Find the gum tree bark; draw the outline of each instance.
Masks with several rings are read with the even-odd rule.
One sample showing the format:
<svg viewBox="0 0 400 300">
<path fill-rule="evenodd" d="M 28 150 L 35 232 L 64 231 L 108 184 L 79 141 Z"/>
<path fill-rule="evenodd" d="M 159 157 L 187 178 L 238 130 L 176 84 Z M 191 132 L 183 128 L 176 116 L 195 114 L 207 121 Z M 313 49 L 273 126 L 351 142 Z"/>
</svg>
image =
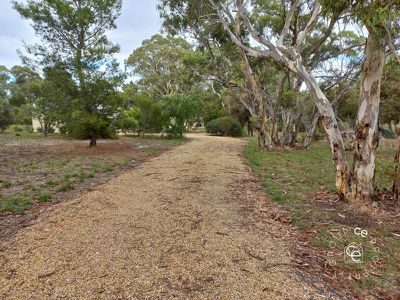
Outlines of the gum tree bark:
<svg viewBox="0 0 400 300">
<path fill-rule="evenodd" d="M 230 24 L 234 19 L 230 12 L 229 8 L 220 6 L 213 0 L 209 0 L 214 7 L 225 29 L 229 35 L 233 43 L 246 52 L 246 55 L 265 58 L 271 58 L 283 67 L 296 75 L 299 79 L 305 83 L 316 104 L 322 120 L 323 126 L 328 137 L 332 153 L 332 160 L 335 168 L 336 178 L 336 186 L 338 194 L 341 199 L 347 199 L 350 185 L 350 172 L 348 163 L 345 152 L 345 145 L 332 106 L 318 84 L 315 78 L 306 68 L 302 59 L 301 50 L 302 44 L 314 24 L 316 16 L 321 12 L 321 7 L 317 2 L 313 12 L 313 18 L 310 19 L 305 29 L 300 35 L 295 46 L 285 46 L 284 42 L 288 34 L 292 18 L 299 4 L 299 0 L 296 0 L 286 15 L 285 25 L 277 41 L 273 42 L 260 33 L 253 27 L 245 10 L 241 1 L 237 2 L 237 13 L 242 19 L 246 27 L 253 39 L 263 45 L 267 50 L 256 49 L 243 44 L 230 29 Z"/>
<path fill-rule="evenodd" d="M 393 123 L 392 127 L 397 137 L 398 144 L 398 148 L 397 152 L 395 156 L 394 165 L 395 163 L 394 172 L 393 187 L 392 192 L 393 190 L 394 199 L 398 201 L 399 205 L 400 203 L 400 121 L 395 127 Z"/>
<path fill-rule="evenodd" d="M 307 149 L 311 143 L 317 126 L 320 119 L 320 115 L 318 111 L 314 116 L 314 117 L 310 126 L 307 131 L 307 132 L 306 136 L 304 140 L 303 147 Z"/>
<path fill-rule="evenodd" d="M 370 29 L 367 43 L 365 57 L 361 78 L 360 95 L 360 99 L 355 132 L 356 137 L 355 144 L 351 188 L 351 200 L 357 202 L 365 202 L 370 201 L 374 193 L 374 179 L 376 151 L 379 141 L 378 131 L 379 123 L 379 113 L 381 82 L 383 69 L 385 62 L 384 41 L 376 32 Z"/>
<path fill-rule="evenodd" d="M 345 151 L 345 146 L 342 135 L 339 128 L 334 111 L 330 103 L 320 88 L 315 79 L 311 74 L 307 72 L 303 66 L 296 65 L 295 69 L 298 75 L 302 77 L 314 99 L 322 120 L 322 123 L 330 144 L 332 155 L 332 159 L 336 172 L 335 181 L 338 194 L 341 199 L 349 200 L 347 195 L 349 191 L 350 177 L 349 167 Z"/>
<path fill-rule="evenodd" d="M 258 133 L 258 139 L 260 148 L 266 150 L 273 150 L 273 142 L 271 136 L 271 128 L 268 115 L 268 110 L 263 96 L 262 95 L 261 88 L 256 80 L 246 52 L 243 49 L 239 48 L 240 57 L 244 65 L 246 79 L 250 87 L 254 97 L 259 108 L 258 112 L 256 129 Z M 238 13 L 237 17 L 236 22 L 235 34 L 237 39 L 241 42 L 241 28 L 242 22 L 241 17 Z M 237 0 L 237 5 L 241 7 L 243 0 Z"/>
</svg>

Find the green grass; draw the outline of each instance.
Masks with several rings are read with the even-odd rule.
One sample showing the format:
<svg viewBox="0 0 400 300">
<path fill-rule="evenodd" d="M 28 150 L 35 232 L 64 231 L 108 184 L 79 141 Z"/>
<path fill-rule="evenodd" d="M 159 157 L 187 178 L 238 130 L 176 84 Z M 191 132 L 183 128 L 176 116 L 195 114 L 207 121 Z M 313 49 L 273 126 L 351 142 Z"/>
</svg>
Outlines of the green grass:
<svg viewBox="0 0 400 300">
<path fill-rule="evenodd" d="M 23 213 L 31 204 L 31 200 L 28 197 L 15 195 L 9 195 L 11 196 L 6 196 L 0 199 L 0 212 L 10 212 L 14 213 L 19 214 Z"/>
<path fill-rule="evenodd" d="M 51 201 L 52 197 L 53 196 L 49 193 L 43 193 L 39 195 L 38 200 L 41 202 L 47 202 Z"/>
<path fill-rule="evenodd" d="M 256 138 L 250 138 L 245 148 L 244 153 L 252 169 L 260 179 L 264 188 L 274 201 L 284 206 L 290 213 L 292 224 L 302 229 L 311 229 L 311 242 L 311 246 L 318 248 L 322 251 L 331 251 L 330 247 L 333 240 L 331 233 L 343 226 L 337 218 L 338 212 L 326 210 L 324 206 L 313 205 L 313 196 L 320 192 L 332 193 L 336 192 L 335 185 L 335 173 L 331 158 L 331 153 L 329 145 L 322 142 L 313 144 L 308 150 L 288 151 L 290 150 L 271 152 L 259 150 Z M 376 276 L 370 276 L 356 281 L 355 288 L 366 288 L 370 289 L 377 286 L 390 284 L 390 278 L 396 278 L 398 271 L 396 266 L 400 263 L 398 257 L 400 246 L 384 224 L 378 228 L 368 228 L 370 234 L 379 241 L 381 250 L 380 257 L 381 268 L 377 268 L 376 273 L 380 273 L 381 278 Z M 396 146 L 394 142 L 390 141 L 378 148 L 376 164 L 376 184 L 378 188 L 391 189 L 393 177 L 393 162 Z M 364 260 L 366 264 L 347 265 L 343 263 L 340 267 L 349 272 L 362 272 L 368 270 L 376 254 L 373 247 L 364 241 Z M 336 240 L 339 260 L 343 258 L 343 250 L 349 243 L 354 242 L 359 244 L 363 241 L 352 233 L 342 237 L 340 244 Z M 348 153 L 350 166 L 352 162 L 351 153 Z M 346 212 L 350 214 L 352 216 L 351 210 Z"/>
<path fill-rule="evenodd" d="M 9 180 L 3 180 L 1 183 L 1 187 L 4 188 L 8 188 L 12 186 L 12 182 Z"/>
<path fill-rule="evenodd" d="M 9 129 L 4 132 L 0 133 L 0 144 L 14 143 L 17 142 L 25 142 L 41 140 L 58 140 L 62 138 L 62 135 L 58 134 L 49 134 L 47 138 L 44 137 L 43 134 L 37 133 L 30 133 L 25 131 L 19 132 L 18 131 L 18 135 L 13 131 Z"/>
<path fill-rule="evenodd" d="M 258 145 L 256 139 L 251 139 L 245 149 L 244 153 L 254 171 L 262 180 L 262 184 L 272 198 L 277 202 L 283 204 L 294 205 L 300 199 L 310 193 L 321 190 L 328 191 L 335 191 L 335 186 L 334 170 L 330 156 L 330 150 L 328 146 L 324 144 L 318 144 L 314 145 L 307 151 L 285 151 L 275 152 L 259 151 Z"/>
<path fill-rule="evenodd" d="M 73 175 L 74 174 L 68 173 L 64 173 L 63 176 L 64 180 L 66 180 L 66 181 L 70 179 Z"/>
<path fill-rule="evenodd" d="M 57 184 L 57 182 L 56 181 L 52 179 L 48 179 L 45 184 L 49 186 L 56 186 Z"/>
<path fill-rule="evenodd" d="M 103 172 L 106 173 L 110 172 L 114 169 L 113 168 L 111 165 L 107 164 L 105 164 L 102 169 Z"/>
<path fill-rule="evenodd" d="M 300 151 L 285 151 L 275 152 L 259 151 L 257 141 L 254 137 L 249 142 L 245 149 L 244 153 L 252 168 L 258 176 L 262 178 L 263 185 L 274 200 L 280 203 L 293 203 L 310 193 L 318 191 L 322 191 L 335 192 L 335 175 L 331 155 L 330 147 L 325 143 L 317 143 L 312 145 L 308 150 Z M 394 147 L 386 147 L 382 146 L 378 149 L 376 165 L 376 181 L 377 187 L 390 189 L 392 182 L 393 160 L 395 151 Z M 348 155 L 351 163 L 351 155 Z"/>
<path fill-rule="evenodd" d="M 67 180 L 68 181 L 63 182 L 59 188 L 59 191 L 64 192 L 69 191 L 67 190 L 71 190 L 75 187 L 73 187 L 73 183 L 71 181 Z"/>
</svg>

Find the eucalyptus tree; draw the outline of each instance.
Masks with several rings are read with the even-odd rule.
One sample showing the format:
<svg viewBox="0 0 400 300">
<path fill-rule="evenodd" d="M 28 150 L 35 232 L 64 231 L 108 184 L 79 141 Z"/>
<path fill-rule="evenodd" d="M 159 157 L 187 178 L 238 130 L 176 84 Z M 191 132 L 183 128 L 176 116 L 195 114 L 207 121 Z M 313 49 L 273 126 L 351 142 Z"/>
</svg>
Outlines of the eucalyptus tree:
<svg viewBox="0 0 400 300">
<path fill-rule="evenodd" d="M 268 139 L 267 128 L 264 127 L 267 125 L 266 103 L 265 94 L 256 77 L 252 63 L 244 53 L 238 54 L 233 43 L 230 41 L 229 37 L 218 22 L 212 7 L 205 2 L 201 2 L 192 0 L 162 0 L 159 6 L 160 14 L 163 20 L 164 27 L 171 34 L 180 34 L 197 42 L 198 48 L 203 50 L 207 55 L 209 60 L 208 67 L 208 71 L 206 80 L 212 82 L 212 88 L 216 94 L 222 95 L 224 89 L 234 92 L 239 100 L 249 112 L 251 116 L 257 119 L 257 129 L 259 136 L 260 146 L 263 148 L 272 148 L 271 142 Z M 237 34 L 241 36 L 240 28 L 236 28 Z"/>
<path fill-rule="evenodd" d="M 308 106 L 309 97 L 300 91 L 303 81 L 291 74 L 287 68 L 280 67 L 273 59 L 263 60 L 263 56 L 249 55 L 245 48 L 239 47 L 239 55 L 232 53 L 232 45 L 236 41 L 229 38 L 229 33 L 240 43 L 250 49 L 249 45 L 254 44 L 240 14 L 230 15 L 228 21 L 231 32 L 223 31 L 222 25 L 210 3 L 187 0 L 163 0 L 160 5 L 165 27 L 172 33 L 178 33 L 189 35 L 209 51 L 212 64 L 216 69 L 210 68 L 211 72 L 218 75 L 218 71 L 223 70 L 222 76 L 215 76 L 227 87 L 234 87 L 238 96 L 251 115 L 258 120 L 257 125 L 261 149 L 269 149 L 294 145 L 300 127 L 300 123 L 305 112 L 303 107 Z M 304 46 L 304 63 L 311 69 L 320 68 L 325 61 L 335 59 L 344 52 L 341 44 L 346 44 L 346 55 L 349 60 L 362 42 L 349 32 L 340 32 L 346 39 L 340 40 L 334 30 L 335 22 L 340 18 L 340 14 L 333 14 L 328 23 L 320 22 L 316 24 L 312 39 L 307 39 Z M 252 1 L 253 12 L 251 17 L 260 31 L 268 31 L 275 35 L 283 26 L 282 22 L 285 18 L 286 8 L 276 1 Z M 295 39 L 308 23 L 317 17 L 306 9 L 294 11 L 293 21 L 290 27 L 291 37 L 288 42 L 292 44 L 296 43 Z M 311 123 L 308 136 L 311 137 L 319 116 L 315 115 L 315 121 Z M 243 5 L 243 1 L 231 1 L 238 5 Z M 345 76 L 337 76 L 336 83 Z M 247 97 L 242 96 L 247 93 Z"/>
<path fill-rule="evenodd" d="M 139 78 L 137 83 L 140 87 L 141 91 L 150 94 L 153 98 L 158 99 L 171 94 L 175 92 L 187 94 L 199 87 L 202 81 L 199 77 L 198 70 L 193 70 L 187 63 L 194 51 L 192 46 L 185 40 L 181 38 L 177 38 L 170 36 L 164 37 L 158 34 L 148 39 L 143 41 L 141 46 L 133 51 L 127 61 L 127 66 L 131 68 L 134 75 Z"/>
<path fill-rule="evenodd" d="M 275 60 L 284 68 L 295 74 L 297 78 L 305 83 L 315 102 L 321 116 L 322 122 L 331 146 L 333 162 L 336 170 L 336 187 L 341 198 L 356 202 L 363 202 L 370 199 L 373 193 L 373 182 L 376 148 L 378 144 L 378 122 L 380 83 L 383 66 L 385 62 L 385 50 L 388 44 L 383 28 L 387 28 L 389 21 L 398 18 L 398 4 L 388 1 L 322 1 L 329 5 L 323 7 L 318 1 L 292 1 L 284 2 L 286 15 L 279 35 L 274 35 L 272 29 L 268 28 L 262 32 L 255 27 L 250 17 L 251 9 L 240 1 L 228 1 L 221 3 L 210 0 L 220 20 L 231 39 L 240 49 L 246 50 L 247 55 Z M 316 50 L 324 43 L 326 35 L 331 35 L 332 31 L 327 30 L 323 35 L 310 43 L 308 47 L 306 41 L 315 38 L 315 28 L 329 16 L 334 28 L 337 18 L 347 12 L 352 19 L 357 21 L 366 26 L 368 33 L 368 39 L 365 52 L 365 56 L 361 79 L 360 106 L 357 119 L 356 136 L 356 148 L 354 154 L 354 164 L 351 172 L 345 153 L 345 146 L 333 108 L 323 91 L 319 83 L 307 64 L 306 58 L 313 55 Z M 253 38 L 262 48 L 244 44 L 231 29 L 235 19 L 233 11 L 240 15 L 247 29 Z M 301 31 L 295 32 L 291 31 L 294 16 L 299 9 L 308 10 L 311 16 Z"/>
<path fill-rule="evenodd" d="M 115 98 L 110 95 L 117 92 L 117 87 L 122 84 L 123 77 L 119 70 L 118 65 L 113 55 L 119 51 L 119 47 L 111 43 L 106 36 L 107 31 L 116 28 L 116 21 L 121 12 L 122 0 L 30 0 L 22 2 L 13 1 L 14 7 L 20 14 L 24 18 L 32 21 L 32 26 L 37 36 L 41 38 L 41 43 L 27 47 L 24 57 L 25 62 L 42 68 L 63 65 L 77 84 L 78 96 L 71 103 L 75 112 L 71 115 L 76 116 L 73 123 L 77 125 L 76 129 L 83 130 L 91 139 L 90 145 L 95 147 L 99 131 L 110 125 L 110 118 L 117 108 L 115 101 L 106 102 Z"/>
</svg>

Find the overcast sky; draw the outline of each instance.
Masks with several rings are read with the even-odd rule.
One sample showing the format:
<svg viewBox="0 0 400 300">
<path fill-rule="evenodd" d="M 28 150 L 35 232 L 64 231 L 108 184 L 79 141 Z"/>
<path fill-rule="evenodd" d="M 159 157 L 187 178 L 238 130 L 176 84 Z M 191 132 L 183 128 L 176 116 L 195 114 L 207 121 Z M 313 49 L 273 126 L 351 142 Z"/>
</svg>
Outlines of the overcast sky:
<svg viewBox="0 0 400 300">
<path fill-rule="evenodd" d="M 146 39 L 159 32 L 161 25 L 156 8 L 157 0 L 124 0 L 124 4 L 122 10 L 122 14 L 118 21 L 118 29 L 108 33 L 112 42 L 117 43 L 121 46 L 121 52 L 116 56 L 121 63 L 128 57 L 132 50 L 138 47 L 144 39 Z M 4 65 L 9 68 L 17 64 L 21 63 L 16 51 L 23 48 L 23 40 L 29 44 L 36 42 L 33 31 L 28 21 L 22 20 L 17 12 L 12 9 L 11 0 L 0 0 L 0 65 Z"/>
</svg>

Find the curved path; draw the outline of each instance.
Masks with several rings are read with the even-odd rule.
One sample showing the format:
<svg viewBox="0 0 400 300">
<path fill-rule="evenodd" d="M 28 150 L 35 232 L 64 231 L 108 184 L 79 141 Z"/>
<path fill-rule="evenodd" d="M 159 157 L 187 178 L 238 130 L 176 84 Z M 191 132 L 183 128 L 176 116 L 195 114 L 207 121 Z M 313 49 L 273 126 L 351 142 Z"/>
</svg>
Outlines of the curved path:
<svg viewBox="0 0 400 300">
<path fill-rule="evenodd" d="M 266 223 L 253 218 L 238 195 L 246 196 L 246 189 L 238 192 L 238 185 L 245 180 L 251 180 L 252 176 L 240 156 L 244 142 L 238 139 L 209 137 L 202 135 L 193 135 L 191 141 L 143 164 L 139 168 L 113 179 L 107 183 L 71 202 L 61 204 L 50 217 L 40 220 L 34 225 L 19 232 L 14 240 L 0 252 L 0 299 L 269 299 L 321 299 L 314 287 L 306 283 L 295 269 L 286 265 L 290 263 L 284 243 L 279 237 L 279 225 L 272 221 Z"/>
</svg>

